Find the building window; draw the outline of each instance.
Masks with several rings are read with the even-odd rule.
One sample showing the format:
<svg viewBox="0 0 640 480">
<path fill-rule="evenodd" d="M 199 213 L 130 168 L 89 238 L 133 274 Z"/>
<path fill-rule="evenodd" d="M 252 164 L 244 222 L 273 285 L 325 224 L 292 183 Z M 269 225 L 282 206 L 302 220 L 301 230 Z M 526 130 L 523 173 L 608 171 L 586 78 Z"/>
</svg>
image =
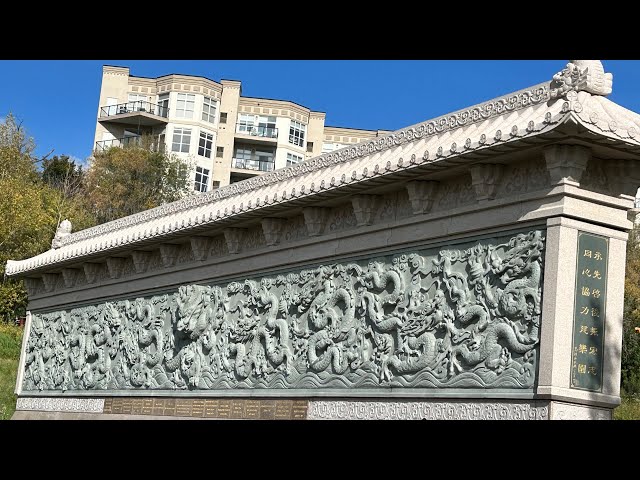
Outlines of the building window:
<svg viewBox="0 0 640 480">
<path fill-rule="evenodd" d="M 148 95 L 144 94 L 133 93 L 129 93 L 128 96 L 128 102 L 144 101 L 144 102 L 148 101 Z"/>
<path fill-rule="evenodd" d="M 314 144 L 313 142 L 307 142 L 307 147 L 306 151 L 310 153 L 313 152 L 313 148 Z"/>
<path fill-rule="evenodd" d="M 169 94 L 162 94 L 158 96 L 158 115 L 163 117 L 167 117 L 169 108 Z"/>
<path fill-rule="evenodd" d="M 214 190 L 220 188 L 220 181 L 212 181 L 212 190 Z"/>
<path fill-rule="evenodd" d="M 271 138 L 277 138 L 276 120 L 276 116 L 257 116 L 246 114 L 240 114 L 238 120 L 236 132 L 250 135 Z"/>
<path fill-rule="evenodd" d="M 215 119 L 217 102 L 213 98 L 205 96 L 203 102 L 202 116 L 202 120 L 206 121 L 210 123 L 215 123 Z"/>
<path fill-rule="evenodd" d="M 304 140 L 306 128 L 306 125 L 296 121 L 291 120 L 289 137 L 289 143 L 302 147 L 304 144 Z"/>
<path fill-rule="evenodd" d="M 194 186 L 194 191 L 205 192 L 207 191 L 208 182 L 209 178 L 209 170 L 201 167 L 196 167 L 196 170 Z"/>
<path fill-rule="evenodd" d="M 146 94 L 130 93 L 128 95 L 127 111 L 146 111 L 148 107 L 148 97 Z"/>
<path fill-rule="evenodd" d="M 217 147 L 216 150 L 216 158 L 222 158 L 223 156 L 224 151 L 224 147 Z"/>
<path fill-rule="evenodd" d="M 176 113 L 176 117 L 181 118 L 193 118 L 194 109 L 195 101 L 195 94 L 178 93 L 177 96 Z"/>
<path fill-rule="evenodd" d="M 174 128 L 173 134 L 172 149 L 173 152 L 189 153 L 190 144 L 191 136 L 191 128 Z"/>
<path fill-rule="evenodd" d="M 207 132 L 201 131 L 200 134 L 199 142 L 198 155 L 208 158 L 211 158 L 212 148 L 213 135 Z"/>
<path fill-rule="evenodd" d="M 220 123 L 225 124 L 227 123 L 227 113 L 225 112 L 221 112 L 220 115 Z"/>
<path fill-rule="evenodd" d="M 244 114 L 240 114 L 238 119 L 237 132 L 242 133 L 250 134 L 254 126 L 255 116 L 251 115 Z"/>
<path fill-rule="evenodd" d="M 232 165 L 233 168 L 237 168 L 261 171 L 271 171 L 274 169 L 275 161 L 275 149 L 271 149 L 263 147 L 255 147 L 247 145 L 240 145 L 235 148 Z"/>
<path fill-rule="evenodd" d="M 298 163 L 303 160 L 302 156 L 294 155 L 296 154 L 287 153 L 287 161 L 286 166 L 290 166 Z"/>
</svg>

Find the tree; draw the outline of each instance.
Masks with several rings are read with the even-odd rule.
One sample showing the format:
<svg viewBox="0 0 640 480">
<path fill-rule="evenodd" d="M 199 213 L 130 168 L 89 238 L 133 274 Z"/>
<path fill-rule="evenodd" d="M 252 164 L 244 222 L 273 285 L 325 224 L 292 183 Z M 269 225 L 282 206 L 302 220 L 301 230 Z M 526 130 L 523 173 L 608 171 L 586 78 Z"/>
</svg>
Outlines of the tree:
<svg viewBox="0 0 640 480">
<path fill-rule="evenodd" d="M 59 157 L 56 155 L 49 159 L 44 159 L 42 163 L 42 180 L 53 188 L 68 190 L 75 195 L 80 191 L 84 177 L 84 172 L 81 165 L 76 165 L 75 161 L 70 159 L 66 154 Z"/>
<path fill-rule="evenodd" d="M 640 233 L 638 227 L 630 232 L 627 248 L 623 326 L 623 338 L 621 376 L 622 391 L 628 396 L 640 397 L 640 333 L 635 329 L 640 327 L 640 242 L 638 237 Z"/>
<path fill-rule="evenodd" d="M 100 223 L 105 222 L 129 215 L 179 199 L 188 193 L 189 165 L 174 155 L 165 153 L 154 148 L 149 139 L 144 139 L 139 145 L 132 144 L 124 147 L 113 147 L 103 152 L 97 152 L 86 174 L 86 197 L 92 211 Z"/>
<path fill-rule="evenodd" d="M 17 260 L 31 257 L 48 250 L 60 220 L 68 217 L 76 229 L 85 228 L 96 223 L 78 199 L 65 198 L 61 190 L 53 188 L 42 181 L 36 167 L 38 163 L 46 159 L 37 159 L 34 155 L 35 145 L 33 139 L 28 136 L 23 126 L 17 122 L 14 116 L 10 114 L 0 124 L 0 201 L 0 269 L 2 280 L 0 287 L 0 319 L 7 321 L 25 312 L 27 295 L 22 281 L 11 280 L 4 277 L 5 266 L 8 259 Z"/>
</svg>

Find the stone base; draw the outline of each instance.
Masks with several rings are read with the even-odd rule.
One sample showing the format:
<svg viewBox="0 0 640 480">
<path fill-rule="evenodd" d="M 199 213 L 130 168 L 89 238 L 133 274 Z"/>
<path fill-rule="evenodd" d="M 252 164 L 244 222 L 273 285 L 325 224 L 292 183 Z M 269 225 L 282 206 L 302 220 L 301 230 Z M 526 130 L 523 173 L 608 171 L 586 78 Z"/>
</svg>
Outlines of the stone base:
<svg viewBox="0 0 640 480">
<path fill-rule="evenodd" d="M 244 419 L 375 420 L 535 420 L 608 420 L 612 419 L 612 409 L 557 401 L 541 400 L 451 400 L 447 401 L 429 400 L 421 401 L 399 399 L 394 401 L 372 399 L 368 400 L 320 400 L 254 399 L 133 398 L 33 398 L 19 397 L 12 420 L 59 419 L 119 420 L 126 419 Z"/>
<path fill-rule="evenodd" d="M 554 401 L 550 401 L 550 419 L 555 420 L 612 420 L 613 416 L 613 409 L 605 408 L 583 405 Z"/>
</svg>

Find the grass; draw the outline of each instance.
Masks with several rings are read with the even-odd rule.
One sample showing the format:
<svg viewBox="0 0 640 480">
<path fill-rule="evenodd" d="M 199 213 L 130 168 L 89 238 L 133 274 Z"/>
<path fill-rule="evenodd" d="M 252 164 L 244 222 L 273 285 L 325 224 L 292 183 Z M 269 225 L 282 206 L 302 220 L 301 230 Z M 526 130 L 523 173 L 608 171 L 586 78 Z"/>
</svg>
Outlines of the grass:
<svg viewBox="0 0 640 480">
<path fill-rule="evenodd" d="M 621 405 L 617 407 L 614 411 L 614 420 L 640 420 L 640 400 L 636 399 L 628 398 L 623 397 Z"/>
<path fill-rule="evenodd" d="M 0 323 L 0 420 L 10 419 L 15 410 L 16 398 L 14 391 L 20 353 L 23 329 L 21 327 Z"/>
</svg>

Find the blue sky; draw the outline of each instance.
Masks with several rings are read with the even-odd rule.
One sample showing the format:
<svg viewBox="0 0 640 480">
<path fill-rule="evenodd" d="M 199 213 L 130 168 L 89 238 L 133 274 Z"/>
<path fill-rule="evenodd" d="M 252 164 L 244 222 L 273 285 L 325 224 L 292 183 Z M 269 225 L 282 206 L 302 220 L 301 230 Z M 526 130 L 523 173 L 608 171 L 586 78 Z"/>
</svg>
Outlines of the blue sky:
<svg viewBox="0 0 640 480">
<path fill-rule="evenodd" d="M 132 75 L 153 77 L 174 73 L 205 76 L 219 82 L 220 78 L 242 80 L 242 95 L 290 100 L 314 110 L 327 112 L 326 125 L 370 129 L 385 129 L 394 130 L 548 80 L 566 64 L 567 60 L 434 61 L 424 60 L 397 61 L 355 60 L 237 60 L 140 61 L 128 60 L 9 61 L 1 60 L 0 68 L 0 118 L 11 112 L 21 120 L 37 144 L 37 155 L 44 155 L 54 148 L 54 154 L 64 154 L 83 159 L 90 155 L 93 143 L 103 64 L 129 66 Z M 636 112 L 640 112 L 640 60 L 604 60 L 605 70 L 614 74 L 612 100 Z"/>
</svg>

